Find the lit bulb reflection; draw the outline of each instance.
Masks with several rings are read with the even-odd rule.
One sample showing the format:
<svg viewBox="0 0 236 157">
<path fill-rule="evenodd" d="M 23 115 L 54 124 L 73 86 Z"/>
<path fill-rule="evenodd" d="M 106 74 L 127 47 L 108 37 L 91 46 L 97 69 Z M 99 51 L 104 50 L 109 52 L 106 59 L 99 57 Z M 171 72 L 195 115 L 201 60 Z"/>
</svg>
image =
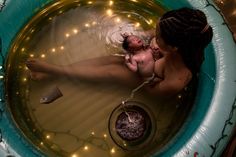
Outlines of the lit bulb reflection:
<svg viewBox="0 0 236 157">
<path fill-rule="evenodd" d="M 73 33 L 76 34 L 78 33 L 78 30 L 77 29 L 73 29 Z"/>
<path fill-rule="evenodd" d="M 135 27 L 139 27 L 140 25 L 140 23 L 138 21 L 135 25 Z"/>
<path fill-rule="evenodd" d="M 56 49 L 54 48 L 51 49 L 52 52 L 56 52 Z"/>
<path fill-rule="evenodd" d="M 63 50 L 64 50 L 64 46 L 61 46 L 60 49 Z"/>
<path fill-rule="evenodd" d="M 111 9 L 108 9 L 106 12 L 108 16 L 112 16 L 113 12 Z"/>
<path fill-rule="evenodd" d="M 109 1 L 109 5 L 111 6 L 115 3 L 113 1 Z"/>
<path fill-rule="evenodd" d="M 25 48 L 23 48 L 22 47 L 21 52 L 24 52 L 25 50 Z"/>
<path fill-rule="evenodd" d="M 23 78 L 23 82 L 26 82 L 27 80 L 27 78 Z"/>
<path fill-rule="evenodd" d="M 40 56 L 41 58 L 45 58 L 47 56 L 45 54 L 41 54 Z"/>
<path fill-rule="evenodd" d="M 109 151 L 113 154 L 115 153 L 115 148 L 113 148 Z"/>
<path fill-rule="evenodd" d="M 88 146 L 84 146 L 84 150 L 86 151 L 90 148 Z"/>
<path fill-rule="evenodd" d="M 76 154 L 72 154 L 71 157 L 78 157 L 78 155 Z"/>
<path fill-rule="evenodd" d="M 70 35 L 71 34 L 67 33 L 64 35 L 68 38 Z"/>
<path fill-rule="evenodd" d="M 122 20 L 120 18 L 116 18 L 115 21 L 116 22 L 118 23 Z"/>
<path fill-rule="evenodd" d="M 34 57 L 34 54 L 32 54 L 28 55 L 32 58 Z"/>
<path fill-rule="evenodd" d="M 52 137 L 50 135 L 46 135 L 46 139 L 50 139 Z"/>
<path fill-rule="evenodd" d="M 85 27 L 89 28 L 87 27 L 90 27 L 90 25 L 91 24 L 87 23 L 86 22 Z"/>
</svg>

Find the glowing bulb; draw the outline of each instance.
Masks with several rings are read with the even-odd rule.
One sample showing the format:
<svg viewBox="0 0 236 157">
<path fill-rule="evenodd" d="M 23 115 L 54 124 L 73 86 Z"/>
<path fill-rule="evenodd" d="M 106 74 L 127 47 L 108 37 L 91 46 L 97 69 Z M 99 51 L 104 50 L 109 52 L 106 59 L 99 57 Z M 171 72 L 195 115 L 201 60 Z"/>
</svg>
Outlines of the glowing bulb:
<svg viewBox="0 0 236 157">
<path fill-rule="evenodd" d="M 62 9 L 61 11 L 60 9 L 59 14 L 63 13 Z"/>
<path fill-rule="evenodd" d="M 63 50 L 64 50 L 64 46 L 61 46 L 60 49 Z"/>
<path fill-rule="evenodd" d="M 107 136 L 106 134 L 103 135 L 105 139 Z"/>
<path fill-rule="evenodd" d="M 44 143 L 42 142 L 40 142 L 40 145 L 44 145 Z"/>
<path fill-rule="evenodd" d="M 45 54 L 40 54 L 42 55 L 39 57 L 44 58 L 47 56 Z"/>
<path fill-rule="evenodd" d="M 57 50 L 54 48 L 52 48 L 51 51 L 54 52 Z"/>
<path fill-rule="evenodd" d="M 111 16 L 113 13 L 114 12 L 110 9 L 109 8 L 106 12 L 108 16 Z"/>
<path fill-rule="evenodd" d="M 52 20 L 52 17 L 49 17 L 48 20 Z"/>
<path fill-rule="evenodd" d="M 50 135 L 46 135 L 46 139 L 50 139 L 51 138 Z"/>
<path fill-rule="evenodd" d="M 28 55 L 32 58 L 34 57 L 34 54 L 32 54 Z"/>
<path fill-rule="evenodd" d="M 135 25 L 135 27 L 139 27 L 140 25 L 141 24 L 137 22 Z"/>
<path fill-rule="evenodd" d="M 136 0 L 132 0 L 130 1 L 137 2 L 137 0 Z"/>
<path fill-rule="evenodd" d="M 90 24 L 87 23 L 86 22 L 85 27 L 90 27 Z"/>
<path fill-rule="evenodd" d="M 97 23 L 98 22 L 94 21 L 93 20 L 92 25 L 96 25 Z"/>
<path fill-rule="evenodd" d="M 149 25 L 153 23 L 153 20 L 151 19 L 147 22 Z"/>
<path fill-rule="evenodd" d="M 1 69 L 4 67 L 0 66 L 0 70 Z"/>
<path fill-rule="evenodd" d="M 113 1 L 109 1 L 109 5 L 112 6 L 114 2 Z"/>
<path fill-rule="evenodd" d="M 178 95 L 178 98 L 181 99 L 182 97 L 182 95 Z"/>
<path fill-rule="evenodd" d="M 94 2 L 90 1 L 89 0 L 88 4 L 92 4 Z"/>
<path fill-rule="evenodd" d="M 95 135 L 95 132 L 91 132 L 91 135 Z"/>
<path fill-rule="evenodd" d="M 0 74 L 0 79 L 3 79 L 5 77 L 1 75 Z"/>
<path fill-rule="evenodd" d="M 115 153 L 115 148 L 113 148 L 109 151 L 113 154 Z"/>
<path fill-rule="evenodd" d="M 27 80 L 27 78 L 23 78 L 23 82 L 26 82 Z"/>
<path fill-rule="evenodd" d="M 73 33 L 76 34 L 78 33 L 78 30 L 77 29 L 73 29 Z"/>
<path fill-rule="evenodd" d="M 26 41 L 30 40 L 30 37 L 28 37 L 27 36 Z"/>
<path fill-rule="evenodd" d="M 116 18 L 116 20 L 115 20 L 117 23 L 121 21 L 120 18 Z"/>
<path fill-rule="evenodd" d="M 132 16 L 129 14 L 126 16 L 129 18 Z"/>
<path fill-rule="evenodd" d="M 67 33 L 64 35 L 68 38 L 70 35 L 71 34 Z"/>
<path fill-rule="evenodd" d="M 25 48 L 22 48 L 21 51 L 24 52 L 25 50 Z"/>
<path fill-rule="evenodd" d="M 70 157 L 78 157 L 78 155 L 76 154 L 72 154 L 72 156 Z"/>
<path fill-rule="evenodd" d="M 84 150 L 88 150 L 88 146 L 84 146 Z"/>
</svg>

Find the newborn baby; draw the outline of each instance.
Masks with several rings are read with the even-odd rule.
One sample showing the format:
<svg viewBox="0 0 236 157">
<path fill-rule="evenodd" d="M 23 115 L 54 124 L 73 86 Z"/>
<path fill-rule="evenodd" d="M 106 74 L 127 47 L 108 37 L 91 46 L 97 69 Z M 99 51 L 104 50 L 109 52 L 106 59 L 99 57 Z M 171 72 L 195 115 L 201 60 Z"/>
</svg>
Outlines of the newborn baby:
<svg viewBox="0 0 236 157">
<path fill-rule="evenodd" d="M 153 53 L 152 49 L 148 46 L 145 46 L 143 41 L 140 37 L 133 35 L 123 35 L 124 39 L 124 40 L 122 44 L 123 49 L 125 49 L 127 53 L 126 55 L 125 53 L 125 62 L 127 66 L 130 70 L 134 72 L 138 72 L 139 74 L 145 78 L 149 78 L 153 76 L 155 60 L 154 61 Z"/>
</svg>

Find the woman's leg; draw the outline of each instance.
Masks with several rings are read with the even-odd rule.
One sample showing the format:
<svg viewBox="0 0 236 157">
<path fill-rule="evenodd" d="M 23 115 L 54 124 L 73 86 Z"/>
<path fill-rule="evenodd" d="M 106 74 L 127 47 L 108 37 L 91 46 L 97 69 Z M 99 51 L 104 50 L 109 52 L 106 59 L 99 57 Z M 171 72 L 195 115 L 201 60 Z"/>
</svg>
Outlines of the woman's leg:
<svg viewBox="0 0 236 157">
<path fill-rule="evenodd" d="M 141 79 L 137 74 L 130 71 L 124 64 L 123 58 L 118 57 L 114 56 L 107 56 L 105 57 L 100 57 L 83 61 L 78 62 L 73 64 L 62 66 L 58 65 L 54 65 L 37 59 L 32 59 L 28 60 L 26 64 L 29 69 L 35 74 L 36 73 L 42 74 L 42 73 L 54 76 L 76 78 L 81 80 L 85 80 L 97 82 L 108 82 L 119 83 L 132 86 L 133 87 L 137 86 L 140 83 Z"/>
</svg>

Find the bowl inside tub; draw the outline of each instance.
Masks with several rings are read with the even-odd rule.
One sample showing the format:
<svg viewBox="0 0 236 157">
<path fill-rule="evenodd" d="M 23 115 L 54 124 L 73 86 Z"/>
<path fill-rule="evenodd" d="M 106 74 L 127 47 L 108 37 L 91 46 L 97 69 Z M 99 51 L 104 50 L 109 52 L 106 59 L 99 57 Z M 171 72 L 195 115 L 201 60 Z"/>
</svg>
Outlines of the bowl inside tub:
<svg viewBox="0 0 236 157">
<path fill-rule="evenodd" d="M 123 100 L 129 96 L 132 89 L 118 84 L 100 83 L 79 80 L 75 78 L 58 78 L 48 77 L 43 75 L 39 80 L 32 80 L 26 67 L 25 63 L 28 58 L 37 58 L 58 65 L 65 65 L 75 63 L 79 61 L 91 58 L 108 55 L 112 55 L 120 52 L 120 33 L 127 32 L 131 32 L 138 35 L 141 31 L 155 28 L 155 20 L 167 10 L 151 0 L 143 1 L 131 1 L 128 3 L 121 1 L 61 1 L 47 6 L 41 11 L 33 17 L 31 21 L 20 31 L 11 47 L 7 61 L 6 84 L 6 88 L 9 110 L 16 125 L 30 142 L 37 148 L 48 156 L 67 156 L 76 155 L 88 157 L 91 156 L 98 156 L 105 157 L 110 155 L 119 157 L 126 156 L 134 157 L 141 156 L 147 156 L 162 149 L 176 134 L 181 127 L 190 110 L 193 103 L 195 90 L 191 86 L 187 88 L 179 95 L 173 99 L 166 101 L 162 101 L 148 95 L 148 94 L 140 90 L 135 96 L 135 101 L 141 102 L 146 105 L 151 110 L 153 115 L 150 119 L 152 126 L 146 137 L 132 146 L 132 150 L 121 148 L 109 133 L 109 118 L 112 112 Z M 63 96 L 49 104 L 41 104 L 39 99 L 55 85 L 59 88 Z M 143 147 L 146 141 L 150 145 L 147 147 Z M 141 147 L 144 149 L 135 149 L 135 147 Z M 152 136 L 152 140 L 148 139 Z"/>
</svg>

